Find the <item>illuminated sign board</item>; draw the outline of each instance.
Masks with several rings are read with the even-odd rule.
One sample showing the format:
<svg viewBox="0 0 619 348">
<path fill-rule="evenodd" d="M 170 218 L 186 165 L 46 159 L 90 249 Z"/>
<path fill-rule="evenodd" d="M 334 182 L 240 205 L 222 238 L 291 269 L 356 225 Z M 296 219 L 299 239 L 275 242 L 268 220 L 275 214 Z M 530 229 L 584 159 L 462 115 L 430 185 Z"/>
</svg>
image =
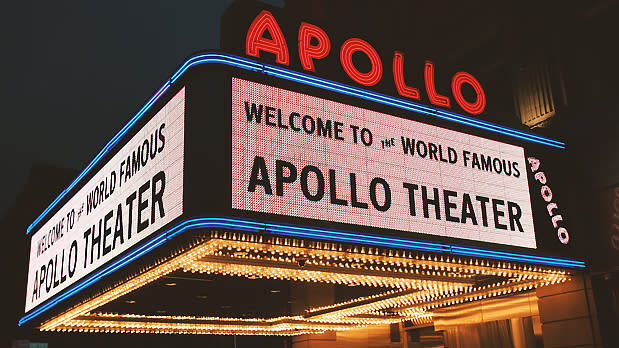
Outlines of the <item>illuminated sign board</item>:
<svg viewBox="0 0 619 348">
<path fill-rule="evenodd" d="M 232 77 L 232 209 L 312 219 L 530 248 L 536 248 L 536 243 L 524 149 L 517 146 L 300 93 Z"/>
<path fill-rule="evenodd" d="M 141 241 L 183 213 L 183 191 L 185 92 L 184 87 L 115 154 L 112 158 L 39 229 L 32 235 L 30 253 L 25 310 L 27 312 L 57 294 Z"/>
<path fill-rule="evenodd" d="M 25 311 L 20 326 L 52 308 L 60 312 L 84 298 L 75 295 L 88 288 L 87 296 L 109 285 L 124 274 L 112 274 L 126 265 L 135 266 L 151 251 L 167 252 L 166 242 L 178 238 L 192 238 L 206 229 L 239 230 L 254 233 L 435 252 L 446 254 L 583 268 L 583 262 L 537 255 L 548 252 L 572 256 L 579 240 L 573 229 L 566 234 L 568 223 L 562 176 L 551 176 L 565 161 L 556 153 L 566 145 L 555 140 L 426 106 L 226 53 L 204 52 L 190 57 L 110 141 L 93 160 L 27 228 L 31 244 Z M 535 157 L 544 166 L 527 168 L 527 159 Z M 563 232 L 570 244 L 562 244 L 556 237 Z"/>
</svg>

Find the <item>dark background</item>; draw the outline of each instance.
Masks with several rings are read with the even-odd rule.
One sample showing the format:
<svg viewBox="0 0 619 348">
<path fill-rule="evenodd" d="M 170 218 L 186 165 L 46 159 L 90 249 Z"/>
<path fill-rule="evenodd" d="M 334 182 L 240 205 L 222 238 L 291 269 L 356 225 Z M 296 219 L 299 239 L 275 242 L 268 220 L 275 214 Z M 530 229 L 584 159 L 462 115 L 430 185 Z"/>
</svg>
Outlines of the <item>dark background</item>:
<svg viewBox="0 0 619 348">
<path fill-rule="evenodd" d="M 3 159 L 0 181 L 0 211 L 2 242 L 3 285 L 11 291 L 3 297 L 2 328 L 8 330 L 5 340 L 28 337 L 29 333 L 12 329 L 23 312 L 26 260 L 25 228 L 78 173 L 161 85 L 187 56 L 198 50 L 219 48 L 221 16 L 233 1 L 226 0 L 204 1 L 141 1 L 96 3 L 75 1 L 19 1 L 5 4 L 0 11 L 2 95 L 0 148 Z M 494 113 L 481 115 L 486 119 L 517 127 L 511 91 L 511 74 L 532 62 L 545 61 L 564 73 L 565 90 L 556 92 L 567 102 L 558 104 L 556 122 L 542 133 L 565 140 L 568 144 L 566 170 L 559 174 L 569 180 L 570 227 L 590 234 L 587 262 L 605 268 L 617 264 L 608 258 L 598 232 L 595 192 L 619 183 L 619 110 L 615 101 L 619 95 L 616 38 L 617 0 L 599 0 L 588 2 L 564 1 L 535 1 L 501 2 L 485 0 L 464 2 L 448 1 L 276 1 L 268 1 L 324 28 L 333 39 L 343 32 L 343 39 L 353 35 L 363 38 L 380 50 L 402 49 L 413 60 L 436 59 L 438 67 L 447 66 L 472 72 L 488 92 L 488 109 Z M 173 339 L 154 337 L 150 343 L 173 343 Z M 408 81 L 417 81 L 421 76 L 409 76 Z M 289 43 L 289 51 L 297 48 Z"/>
<path fill-rule="evenodd" d="M 0 60 L 3 70 L 0 149 L 3 157 L 2 176 L 0 180 L 0 216 L 10 206 L 25 184 L 29 169 L 33 163 L 43 163 L 53 166 L 81 170 L 190 54 L 198 50 L 219 48 L 220 16 L 233 0 L 185 1 L 116 1 L 97 3 L 72 1 L 22 1 L 8 2 L 2 6 L 2 52 Z"/>
</svg>

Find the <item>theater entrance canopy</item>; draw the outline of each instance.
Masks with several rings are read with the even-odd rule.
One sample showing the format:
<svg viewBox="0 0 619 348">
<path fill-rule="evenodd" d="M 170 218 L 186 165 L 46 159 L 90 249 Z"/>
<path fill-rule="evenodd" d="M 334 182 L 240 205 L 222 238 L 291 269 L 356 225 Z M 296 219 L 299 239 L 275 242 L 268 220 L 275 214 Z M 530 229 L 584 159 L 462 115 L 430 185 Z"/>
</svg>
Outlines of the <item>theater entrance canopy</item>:
<svg viewBox="0 0 619 348">
<path fill-rule="evenodd" d="M 191 56 L 31 225 L 26 232 L 31 241 L 25 313 L 19 325 L 32 325 L 48 331 L 278 335 L 299 335 L 404 321 L 414 326 L 434 322 L 436 312 L 451 306 L 497 298 L 516 302 L 536 287 L 565 281 L 585 267 L 578 254 L 579 236 L 570 230 L 560 174 L 564 163 L 563 142 L 513 128 L 234 55 L 216 52 L 205 52 Z M 333 295 L 324 301 L 320 289 L 328 289 Z M 529 312 L 532 306 L 510 306 Z"/>
</svg>

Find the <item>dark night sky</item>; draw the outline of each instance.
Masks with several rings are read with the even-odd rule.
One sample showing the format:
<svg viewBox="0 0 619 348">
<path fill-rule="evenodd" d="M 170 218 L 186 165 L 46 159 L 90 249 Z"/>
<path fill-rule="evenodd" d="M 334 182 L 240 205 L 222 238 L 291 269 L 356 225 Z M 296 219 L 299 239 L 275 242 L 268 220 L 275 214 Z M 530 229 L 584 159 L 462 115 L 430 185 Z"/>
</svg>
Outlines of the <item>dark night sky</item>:
<svg viewBox="0 0 619 348">
<path fill-rule="evenodd" d="M 107 142 L 161 85 L 187 56 L 198 50 L 219 48 L 220 16 L 233 0 L 173 1 L 117 1 L 97 2 L 67 0 L 61 1 L 16 1 L 3 6 L 4 17 L 0 29 L 3 33 L 1 63 L 5 78 L 2 84 L 2 135 L 0 141 L 4 162 L 0 184 L 0 217 L 22 189 L 29 169 L 33 163 L 44 163 L 54 166 L 81 170 Z M 284 1 L 267 1 L 281 7 Z"/>
</svg>

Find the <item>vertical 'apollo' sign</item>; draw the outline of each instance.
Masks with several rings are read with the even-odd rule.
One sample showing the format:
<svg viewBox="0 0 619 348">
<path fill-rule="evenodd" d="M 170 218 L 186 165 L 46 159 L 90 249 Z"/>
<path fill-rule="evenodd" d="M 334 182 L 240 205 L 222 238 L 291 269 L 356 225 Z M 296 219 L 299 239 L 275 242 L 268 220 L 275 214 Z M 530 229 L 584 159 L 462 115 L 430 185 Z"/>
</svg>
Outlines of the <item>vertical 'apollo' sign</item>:
<svg viewBox="0 0 619 348">
<path fill-rule="evenodd" d="M 27 312 L 60 292 L 144 239 L 183 213 L 183 179 L 185 92 L 184 87 L 146 124 L 53 216 L 37 231 L 32 235 L 30 253 L 25 310 Z"/>
<path fill-rule="evenodd" d="M 299 93 L 239 79 L 232 78 L 232 209 L 252 211 L 472 240 L 532 248 L 536 247 L 524 148 Z"/>
</svg>

